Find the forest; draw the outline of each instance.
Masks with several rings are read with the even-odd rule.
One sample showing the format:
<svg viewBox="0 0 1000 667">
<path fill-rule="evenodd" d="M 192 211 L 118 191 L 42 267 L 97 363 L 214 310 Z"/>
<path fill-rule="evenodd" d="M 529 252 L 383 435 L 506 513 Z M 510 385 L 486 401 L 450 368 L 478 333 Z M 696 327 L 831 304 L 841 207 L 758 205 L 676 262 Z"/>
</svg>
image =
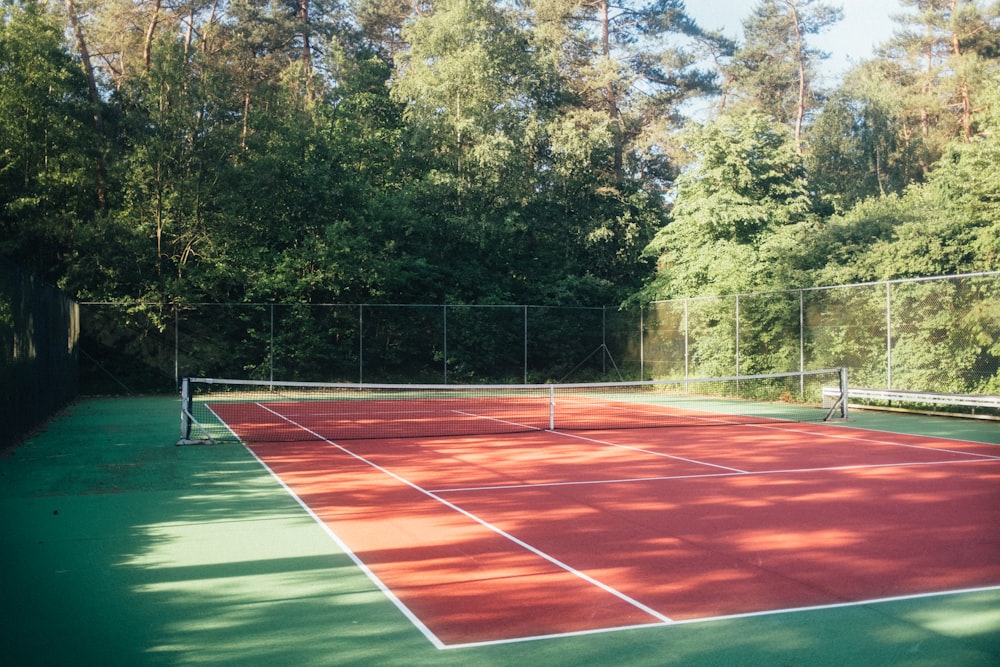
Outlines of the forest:
<svg viewBox="0 0 1000 667">
<path fill-rule="evenodd" d="M 814 38 L 843 18 L 837 6 L 816 0 L 758 0 L 737 38 L 696 23 L 676 0 L 0 0 L 0 254 L 84 301 L 602 305 L 624 306 L 667 298 L 996 270 L 1000 259 L 1000 4 L 990 0 L 902 0 L 894 35 L 833 82 L 823 80 Z"/>
</svg>

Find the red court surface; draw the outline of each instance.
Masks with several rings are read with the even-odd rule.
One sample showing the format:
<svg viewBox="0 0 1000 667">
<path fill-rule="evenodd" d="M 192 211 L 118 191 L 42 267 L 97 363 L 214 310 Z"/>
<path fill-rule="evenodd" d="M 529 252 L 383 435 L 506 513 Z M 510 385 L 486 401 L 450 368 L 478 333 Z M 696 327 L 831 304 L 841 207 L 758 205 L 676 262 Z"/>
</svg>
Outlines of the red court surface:
<svg viewBox="0 0 1000 667">
<path fill-rule="evenodd" d="M 435 646 L 441 648 L 836 605 L 1000 586 L 1000 446 L 864 430 L 839 425 L 790 424 L 565 432 L 542 431 L 503 435 L 254 443 L 248 447 L 349 553 Z M 236 434 L 274 422 L 308 429 L 309 437 L 328 437 L 301 406 L 272 406 L 248 422 L 245 405 L 238 423 L 228 422 Z M 229 416 L 225 404 L 212 406 L 225 422 Z"/>
</svg>

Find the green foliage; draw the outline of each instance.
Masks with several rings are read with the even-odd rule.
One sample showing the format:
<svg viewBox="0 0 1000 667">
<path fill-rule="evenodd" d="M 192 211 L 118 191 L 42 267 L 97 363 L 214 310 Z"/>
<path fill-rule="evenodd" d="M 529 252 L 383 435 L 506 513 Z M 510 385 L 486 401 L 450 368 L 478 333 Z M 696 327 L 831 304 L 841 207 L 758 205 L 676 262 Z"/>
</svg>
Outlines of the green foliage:
<svg viewBox="0 0 1000 667">
<path fill-rule="evenodd" d="M 31 2 L 24 6 L 0 6 L 0 255 L 14 257 L 25 268 L 53 282 L 63 279 L 70 256 L 79 248 L 78 229 L 96 210 L 93 173 L 90 168 L 96 158 L 96 140 L 89 123 L 86 82 L 68 52 L 58 25 Z"/>
<path fill-rule="evenodd" d="M 994 168 L 1000 158 L 1000 137 L 997 132 L 995 102 L 984 116 L 983 137 L 970 144 L 955 142 L 948 147 L 943 158 L 926 183 L 911 186 L 903 195 L 868 200 L 859 204 L 843 216 L 834 218 L 824 231 L 820 245 L 829 255 L 828 265 L 821 273 L 822 282 L 857 281 L 995 270 L 1000 263 L 1000 183 Z M 998 100 L 995 86 L 989 100 Z"/>
<path fill-rule="evenodd" d="M 670 223 L 659 232 L 646 251 L 659 256 L 658 276 L 654 288 L 665 294 L 696 294 L 708 288 L 719 293 L 771 287 L 771 266 L 762 262 L 767 237 L 783 227 L 807 223 L 810 218 L 810 196 L 801 159 L 796 154 L 791 136 L 787 129 L 759 114 L 750 113 L 724 117 L 692 133 L 688 147 L 696 157 L 696 163 L 678 179 L 677 196 Z"/>
<path fill-rule="evenodd" d="M 776 120 L 794 129 L 797 152 L 802 150 L 804 124 L 819 104 L 821 95 L 815 83 L 817 62 L 826 55 L 810 46 L 809 39 L 844 17 L 840 9 L 816 0 L 763 0 L 755 5 L 753 12 L 743 23 L 747 41 L 735 53 L 728 71 L 734 91 L 748 108 L 765 110 Z"/>
<path fill-rule="evenodd" d="M 888 63 L 872 62 L 862 65 L 847 75 L 844 82 L 826 103 L 810 132 L 808 162 L 810 179 L 833 212 L 842 213 L 858 202 L 867 198 L 901 193 L 911 183 L 922 181 L 924 177 L 923 165 L 928 162 L 928 149 L 920 134 L 905 130 L 911 119 L 907 118 L 901 86 L 893 77 L 902 74 Z"/>
</svg>

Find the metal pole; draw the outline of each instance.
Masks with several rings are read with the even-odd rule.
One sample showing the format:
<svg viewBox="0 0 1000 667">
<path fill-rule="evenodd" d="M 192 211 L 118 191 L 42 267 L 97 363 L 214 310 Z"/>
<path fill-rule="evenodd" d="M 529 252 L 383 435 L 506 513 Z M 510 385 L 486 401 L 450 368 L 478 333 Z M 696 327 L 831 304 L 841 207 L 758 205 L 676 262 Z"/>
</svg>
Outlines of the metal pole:
<svg viewBox="0 0 1000 667">
<path fill-rule="evenodd" d="M 684 374 L 686 380 L 689 376 L 689 298 L 684 299 Z"/>
<path fill-rule="evenodd" d="M 528 306 L 524 304 L 523 309 L 524 328 L 523 339 L 523 380 L 524 384 L 528 384 Z"/>
<path fill-rule="evenodd" d="M 549 431 L 555 431 L 555 395 L 554 391 L 555 389 L 554 385 L 549 385 Z"/>
<path fill-rule="evenodd" d="M 735 297 L 735 366 L 736 376 L 739 376 L 740 372 L 740 296 L 738 293 Z"/>
<path fill-rule="evenodd" d="M 182 407 L 181 414 L 181 437 L 179 442 L 183 442 L 190 439 L 191 424 L 189 415 L 191 410 L 191 396 L 189 386 L 189 380 L 185 377 L 182 382 L 181 387 L 181 403 Z"/>
<path fill-rule="evenodd" d="M 443 305 L 443 372 L 444 384 L 448 384 L 448 340 L 447 317 L 447 305 Z"/>
<path fill-rule="evenodd" d="M 891 284 L 886 282 L 886 329 L 887 373 L 887 389 L 893 389 L 892 376 L 892 330 L 891 307 Z"/>
<path fill-rule="evenodd" d="M 644 379 L 646 378 L 644 370 L 644 307 L 641 306 L 639 313 L 639 338 L 640 348 L 639 352 L 640 356 L 640 379 Z"/>
<path fill-rule="evenodd" d="M 602 374 L 605 378 L 607 373 L 606 364 L 607 356 L 608 352 L 606 342 L 606 306 L 602 306 Z"/>
<path fill-rule="evenodd" d="M 800 350 L 800 365 L 799 370 L 801 374 L 804 370 L 804 291 L 800 289 L 799 292 L 799 316 Z M 804 376 L 800 374 L 800 395 L 804 395 Z"/>
<path fill-rule="evenodd" d="M 358 343 L 359 347 L 359 383 L 363 384 L 364 378 L 363 368 L 364 368 L 363 340 L 364 324 L 363 319 L 364 305 L 359 303 Z"/>
<path fill-rule="evenodd" d="M 269 308 L 270 310 L 270 346 L 269 369 L 269 381 L 273 383 L 274 379 L 274 350 L 275 346 L 274 339 L 274 304 L 272 303 Z"/>
<path fill-rule="evenodd" d="M 175 386 L 176 387 L 179 381 L 179 310 L 176 303 L 171 304 L 174 312 L 175 328 L 175 345 L 174 364 Z"/>
<path fill-rule="evenodd" d="M 848 404 L 849 400 L 849 387 L 848 370 L 846 367 L 842 367 L 840 371 L 840 381 L 842 401 L 841 418 L 846 421 L 849 417 L 848 412 L 849 408 Z"/>
</svg>

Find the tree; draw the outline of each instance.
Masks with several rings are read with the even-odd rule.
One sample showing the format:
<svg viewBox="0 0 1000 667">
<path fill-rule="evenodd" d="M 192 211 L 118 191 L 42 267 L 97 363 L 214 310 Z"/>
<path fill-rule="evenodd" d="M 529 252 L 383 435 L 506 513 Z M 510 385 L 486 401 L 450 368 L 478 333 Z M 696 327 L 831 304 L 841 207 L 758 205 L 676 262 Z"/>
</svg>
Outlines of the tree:
<svg viewBox="0 0 1000 667">
<path fill-rule="evenodd" d="M 0 255 L 11 257 L 27 269 L 59 283 L 78 246 L 78 231 L 92 219 L 99 204 L 97 174 L 92 167 L 98 157 L 98 143 L 92 119 L 93 112 L 83 71 L 74 63 L 63 42 L 59 24 L 35 4 L 7 5 L 0 7 L 0 190 Z"/>
<path fill-rule="evenodd" d="M 92 116 L 98 142 L 98 150 L 95 158 L 97 195 L 101 208 L 105 208 L 107 201 L 106 183 L 107 175 L 104 151 L 104 137 L 105 133 L 103 117 L 103 105 L 99 90 L 96 71 L 93 65 L 84 32 L 74 0 L 64 0 L 70 25 L 74 35 L 86 79 L 92 111 Z"/>
<path fill-rule="evenodd" d="M 908 185 L 923 179 L 923 165 L 928 162 L 927 146 L 908 118 L 901 87 L 898 83 L 899 72 L 891 62 L 871 61 L 861 64 L 848 72 L 839 88 L 831 94 L 811 129 L 807 159 L 811 181 L 830 212 L 843 213 L 862 199 L 903 192 Z"/>
<path fill-rule="evenodd" d="M 693 97 L 717 91 L 716 74 L 699 66 L 703 43 L 719 43 L 722 50 L 727 47 L 721 37 L 704 31 L 687 15 L 682 0 L 654 0 L 613 3 L 608 0 L 533 0 L 528 5 L 539 48 L 539 57 L 556 65 L 570 96 L 564 103 L 580 110 L 599 111 L 607 120 L 612 139 L 610 162 L 604 169 L 612 186 L 623 182 L 628 177 L 645 179 L 651 184 L 668 181 L 674 177 L 674 165 L 650 146 L 667 144 L 667 133 L 681 124 L 680 105 Z"/>
<path fill-rule="evenodd" d="M 1000 158 L 1000 113 L 1000 88 L 995 83 L 983 91 L 982 138 L 970 144 L 958 139 L 947 146 L 943 158 L 925 183 L 911 185 L 904 193 L 860 202 L 842 216 L 835 216 L 814 241 L 816 253 L 830 258 L 821 272 L 824 282 L 857 282 L 994 270 L 1000 261 L 1000 181 L 995 176 L 995 166 Z"/>
<path fill-rule="evenodd" d="M 774 276 L 782 267 L 762 261 L 768 239 L 784 227 L 811 224 L 811 202 L 802 161 L 796 152 L 794 139 L 789 130 L 757 112 L 726 115 L 693 132 L 688 143 L 694 158 L 693 166 L 678 178 L 677 196 L 669 223 L 660 230 L 646 251 L 658 259 L 657 274 L 646 294 L 655 298 L 696 295 L 708 287 L 719 294 L 775 287 Z"/>
<path fill-rule="evenodd" d="M 402 34 L 404 24 L 414 13 L 416 3 L 411 0 L 356 0 L 353 4 L 353 17 L 367 46 L 389 62 L 406 50 Z"/>
<path fill-rule="evenodd" d="M 133 289 L 151 300 L 167 300 L 178 296 L 178 283 L 185 279 L 185 268 L 199 259 L 207 259 L 212 241 L 208 225 L 211 209 L 217 205 L 213 188 L 237 153 L 237 129 L 224 119 L 231 106 L 230 88 L 218 79 L 207 60 L 198 52 L 185 53 L 183 44 L 175 40 L 161 39 L 149 71 L 124 79 L 114 99 L 121 114 L 121 128 L 127 140 L 117 164 L 116 178 L 122 193 L 110 222 L 116 229 L 117 243 L 125 246 L 141 277 Z"/>
<path fill-rule="evenodd" d="M 955 137 L 967 142 L 982 131 L 978 117 L 985 107 L 981 99 L 989 81 L 997 73 L 998 5 L 988 10 L 982 3 L 941 0 L 933 2 L 920 0 L 905 3 L 919 12 L 897 16 L 902 28 L 881 51 L 884 57 L 861 63 L 849 71 L 820 114 L 810 137 L 810 176 L 834 211 L 843 212 L 864 197 L 903 192 L 908 185 L 924 181 L 935 167 L 945 147 Z"/>
<path fill-rule="evenodd" d="M 931 175 L 927 183 L 908 192 L 901 204 L 910 209 L 909 221 L 896 227 L 891 243 L 876 244 L 871 251 L 873 256 L 878 258 L 882 275 L 889 277 L 923 276 L 994 270 L 1000 263 L 1000 184 L 994 172 L 1000 158 L 1000 139 L 995 128 L 981 141 L 966 145 L 962 139 L 948 146 L 938 168 Z"/>
<path fill-rule="evenodd" d="M 734 87 L 753 107 L 773 114 L 777 120 L 794 128 L 795 146 L 800 155 L 804 152 L 804 135 L 808 116 L 818 107 L 816 61 L 826 56 L 808 45 L 808 36 L 816 34 L 843 18 L 840 10 L 816 0 L 762 0 L 744 23 L 746 42 L 735 54 L 731 72 Z"/>
<path fill-rule="evenodd" d="M 968 143 L 976 133 L 977 97 L 989 78 L 989 71 L 999 57 L 1000 3 L 980 0 L 901 0 L 903 5 L 917 11 L 899 15 L 896 20 L 902 25 L 895 37 L 883 49 L 883 55 L 901 66 L 910 75 L 906 99 L 908 106 L 919 119 L 919 130 L 924 140 L 938 149 L 953 138 L 960 137 Z M 932 162 L 939 154 L 935 151 L 931 156 Z"/>
<path fill-rule="evenodd" d="M 610 294 L 635 284 L 643 263 L 636 260 L 660 220 L 659 184 L 652 177 L 614 174 L 616 123 L 603 106 L 581 104 L 584 95 L 564 74 L 562 57 L 551 46 L 562 39 L 564 21 L 536 33 L 527 29 L 542 22 L 542 14 L 528 14 L 483 0 L 444 1 L 420 14 L 403 33 L 410 46 L 392 83 L 392 96 L 406 106 L 405 154 L 416 156 L 412 180 L 403 182 L 396 205 L 399 246 L 409 249 L 422 276 L 411 276 L 410 285 L 428 285 L 431 291 L 445 286 L 494 299 L 538 299 L 547 302 L 578 290 Z M 455 257 L 473 257 L 473 262 L 456 264 Z M 456 275 L 450 282 L 441 275 Z"/>
<path fill-rule="evenodd" d="M 528 35 L 518 26 L 517 14 L 486 0 L 444 0 L 431 12 L 415 20 L 405 32 L 409 47 L 392 90 L 395 98 L 406 106 L 405 116 L 414 131 L 414 140 L 439 157 L 432 166 L 442 177 L 455 177 L 458 195 L 471 187 L 493 183 L 495 194 L 520 181 L 527 168 L 526 141 L 537 113 L 536 73 L 529 57 Z"/>
</svg>

